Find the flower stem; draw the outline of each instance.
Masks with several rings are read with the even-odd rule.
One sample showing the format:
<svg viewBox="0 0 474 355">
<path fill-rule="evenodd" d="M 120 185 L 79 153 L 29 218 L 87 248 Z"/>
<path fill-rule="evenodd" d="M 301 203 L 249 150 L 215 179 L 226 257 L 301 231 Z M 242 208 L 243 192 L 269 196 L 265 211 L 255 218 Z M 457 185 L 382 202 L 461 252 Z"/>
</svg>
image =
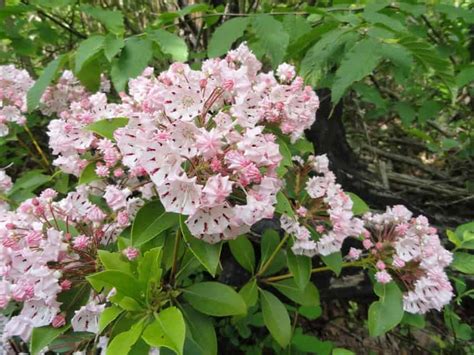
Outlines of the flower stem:
<svg viewBox="0 0 474 355">
<path fill-rule="evenodd" d="M 279 251 L 283 246 L 288 239 L 290 235 L 289 234 L 285 234 L 285 235 L 278 245 L 277 246 L 269 258 L 263 265 L 260 269 L 256 276 L 261 276 L 268 268 L 271 264 L 273 260 L 276 256 Z"/>
<path fill-rule="evenodd" d="M 177 262 L 179 246 L 179 242 L 181 238 L 181 231 L 179 227 L 178 229 L 175 238 L 173 252 L 173 259 L 171 272 L 170 277 L 170 284 L 174 283 L 177 267 Z"/>
<path fill-rule="evenodd" d="M 286 273 L 288 274 L 279 275 L 266 278 L 262 280 L 263 282 L 268 283 L 274 282 L 286 279 L 293 277 L 293 273 Z M 362 267 L 366 265 L 366 262 L 361 260 L 362 261 L 357 261 L 344 263 L 341 267 L 343 268 L 350 267 Z M 319 267 L 311 269 L 311 273 L 316 273 L 320 272 L 329 271 L 331 270 L 331 268 L 327 266 L 322 266 L 324 267 Z"/>
<path fill-rule="evenodd" d="M 28 134 L 32 141 L 35 148 L 39 154 L 42 160 L 47 168 L 50 168 L 50 164 L 45 154 L 41 148 L 39 144 L 34 136 L 31 131 L 25 123 L 24 128 L 25 130 Z"/>
</svg>

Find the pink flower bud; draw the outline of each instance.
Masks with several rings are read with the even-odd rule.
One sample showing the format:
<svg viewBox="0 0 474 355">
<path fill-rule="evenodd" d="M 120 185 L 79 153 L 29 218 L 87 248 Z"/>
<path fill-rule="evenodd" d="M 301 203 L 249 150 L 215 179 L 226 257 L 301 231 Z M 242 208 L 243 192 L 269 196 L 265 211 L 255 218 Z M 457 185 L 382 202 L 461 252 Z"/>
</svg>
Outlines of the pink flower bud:
<svg viewBox="0 0 474 355">
<path fill-rule="evenodd" d="M 386 284 L 393 280 L 391 276 L 387 271 L 383 270 L 384 271 L 380 271 L 375 274 L 375 277 L 378 283 Z"/>
<path fill-rule="evenodd" d="M 70 280 L 66 279 L 62 281 L 61 280 L 60 286 L 63 291 L 65 291 L 69 290 L 72 286 L 72 282 Z"/>
<path fill-rule="evenodd" d="M 369 239 L 364 239 L 362 242 L 363 245 L 365 249 L 370 249 L 373 245 L 372 241 Z"/>
<path fill-rule="evenodd" d="M 380 270 L 385 270 L 386 266 L 384 262 L 382 260 L 378 260 L 376 264 L 376 268 Z"/>
<path fill-rule="evenodd" d="M 122 252 L 123 255 L 129 260 L 133 260 L 138 257 L 139 253 L 139 250 L 135 248 L 131 247 L 126 247 Z"/>
<path fill-rule="evenodd" d="M 52 321 L 52 323 L 51 323 L 54 328 L 58 328 L 64 326 L 66 322 L 65 317 L 61 314 L 57 314 Z"/>
</svg>

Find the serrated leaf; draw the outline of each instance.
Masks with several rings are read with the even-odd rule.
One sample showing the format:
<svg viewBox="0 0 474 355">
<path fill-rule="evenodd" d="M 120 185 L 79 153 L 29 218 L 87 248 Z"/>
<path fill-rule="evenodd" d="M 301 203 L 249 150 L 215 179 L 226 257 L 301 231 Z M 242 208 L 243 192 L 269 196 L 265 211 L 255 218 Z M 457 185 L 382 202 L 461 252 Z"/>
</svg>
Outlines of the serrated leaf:
<svg viewBox="0 0 474 355">
<path fill-rule="evenodd" d="M 120 11 L 103 9 L 99 7 L 95 7 L 88 5 L 81 5 L 80 9 L 97 20 L 105 26 L 107 30 L 115 34 L 121 35 L 125 32 L 124 26 L 123 15 Z"/>
<path fill-rule="evenodd" d="M 148 64 L 152 57 L 152 43 L 149 39 L 136 37 L 133 37 L 126 40 L 125 45 L 119 57 L 112 62 L 111 77 L 113 83 L 117 91 L 120 92 L 124 91 L 127 83 L 130 78 L 134 78 L 142 73 Z"/>
<path fill-rule="evenodd" d="M 149 38 L 156 42 L 164 53 L 171 55 L 173 60 L 183 62 L 187 60 L 188 56 L 188 49 L 185 41 L 181 38 L 175 34 L 161 29 L 157 29 L 152 31 L 148 33 Z"/>
<path fill-rule="evenodd" d="M 347 89 L 354 83 L 362 79 L 368 75 L 373 71 L 380 61 L 381 57 L 377 50 L 379 43 L 378 41 L 372 38 L 367 38 L 359 41 L 347 52 L 341 62 L 340 66 L 336 72 L 335 78 L 331 89 L 332 95 L 332 102 L 335 103 L 341 99 Z"/>
<path fill-rule="evenodd" d="M 109 34 L 105 37 L 104 46 L 104 54 L 108 61 L 110 62 L 120 51 L 124 46 L 125 44 L 124 39 L 113 34 Z"/>
<path fill-rule="evenodd" d="M 283 303 L 275 296 L 270 292 L 260 289 L 260 301 L 265 325 L 272 336 L 283 349 L 290 343 L 291 337 L 291 325 L 288 313 Z"/>
<path fill-rule="evenodd" d="M 281 22 L 277 20 L 272 16 L 267 14 L 261 14 L 254 17 L 252 24 L 255 31 L 261 47 L 264 49 L 266 55 L 270 57 L 274 67 L 281 63 L 285 55 L 289 40 L 289 36 L 286 32 Z"/>
<path fill-rule="evenodd" d="M 75 60 L 75 71 L 76 73 L 80 72 L 84 64 L 92 58 L 97 54 L 103 49 L 105 37 L 100 35 L 95 35 L 97 36 L 92 36 L 81 42 L 78 47 L 76 51 Z"/>
<path fill-rule="evenodd" d="M 227 53 L 230 49 L 233 43 L 238 39 L 243 36 L 244 32 L 247 27 L 249 23 L 249 18 L 245 17 L 237 17 L 226 21 L 215 30 L 210 40 L 208 48 L 208 54 L 209 58 L 218 57 L 222 55 Z"/>
</svg>

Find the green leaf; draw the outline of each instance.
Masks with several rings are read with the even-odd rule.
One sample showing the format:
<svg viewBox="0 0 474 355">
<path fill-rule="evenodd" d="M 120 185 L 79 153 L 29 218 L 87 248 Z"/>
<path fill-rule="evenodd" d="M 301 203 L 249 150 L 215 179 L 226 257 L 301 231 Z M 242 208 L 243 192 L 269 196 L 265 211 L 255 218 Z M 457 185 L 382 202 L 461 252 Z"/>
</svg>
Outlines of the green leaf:
<svg viewBox="0 0 474 355">
<path fill-rule="evenodd" d="M 326 265 L 337 275 L 338 277 L 342 269 L 343 260 L 342 257 L 341 252 L 337 252 L 326 256 L 321 256 L 321 258 Z"/>
<path fill-rule="evenodd" d="M 114 140 L 114 134 L 115 130 L 119 128 L 124 127 L 128 124 L 128 118 L 122 117 L 117 117 L 115 118 L 105 119 L 94 122 L 86 126 L 86 129 L 95 133 L 105 138 L 112 140 Z"/>
<path fill-rule="evenodd" d="M 304 306 L 316 306 L 320 304 L 319 294 L 318 290 L 313 283 L 308 283 L 304 289 L 299 288 L 296 284 L 293 278 L 288 279 L 272 283 L 272 286 L 276 288 L 280 292 L 287 297 L 293 301 Z"/>
<path fill-rule="evenodd" d="M 402 319 L 402 323 L 405 324 L 421 329 L 422 329 L 426 326 L 425 318 L 423 315 L 419 314 L 413 314 L 406 312 L 405 312 L 403 317 Z"/>
<path fill-rule="evenodd" d="M 101 63 L 102 55 L 96 55 L 88 60 L 82 65 L 81 70 L 75 73 L 76 77 L 78 78 L 82 85 L 83 85 L 91 92 L 96 92 L 100 87 L 100 79 L 102 70 L 101 67 Z"/>
<path fill-rule="evenodd" d="M 139 339 L 142 333 L 144 326 L 145 321 L 143 319 L 137 322 L 127 331 L 117 334 L 107 346 L 106 353 L 107 355 L 124 354 L 129 354 L 132 347 Z"/>
<path fill-rule="evenodd" d="M 379 43 L 378 41 L 372 38 L 367 38 L 359 41 L 346 53 L 336 73 L 334 81 L 331 89 L 332 93 L 332 102 L 336 103 L 341 99 L 347 89 L 354 83 L 362 79 L 371 73 L 379 63 L 381 56 L 377 50 Z"/>
<path fill-rule="evenodd" d="M 273 252 L 280 241 L 280 238 L 278 232 L 272 229 L 266 229 L 262 236 L 261 247 L 260 269 L 265 263 L 266 263 L 272 253 Z"/>
<path fill-rule="evenodd" d="M 454 259 L 451 265 L 453 268 L 463 273 L 470 274 L 474 274 L 474 255 L 464 252 L 455 252 L 454 255 Z"/>
<path fill-rule="evenodd" d="M 319 306 L 302 306 L 298 308 L 298 313 L 304 317 L 310 320 L 313 320 L 318 318 L 321 316 L 322 312 L 321 306 L 317 305 Z"/>
<path fill-rule="evenodd" d="M 254 16 L 252 25 L 256 33 L 260 45 L 264 50 L 266 55 L 270 57 L 274 67 L 281 63 L 285 55 L 289 40 L 289 36 L 286 32 L 281 22 L 277 20 L 272 16 L 267 14 L 262 14 Z"/>
<path fill-rule="evenodd" d="M 117 58 L 112 62 L 111 77 L 114 86 L 119 93 L 125 90 L 126 84 L 130 78 L 134 78 L 141 74 L 148 64 L 152 57 L 152 43 L 149 39 L 136 37 L 131 37 L 126 40 L 125 45 L 118 59 Z"/>
<path fill-rule="evenodd" d="M 237 17 L 226 21 L 215 30 L 210 40 L 208 47 L 208 54 L 209 58 L 218 57 L 227 53 L 230 49 L 233 43 L 239 38 L 243 36 L 244 32 L 247 27 L 249 23 L 249 17 Z"/>
<path fill-rule="evenodd" d="M 253 273 L 255 269 L 255 254 L 254 249 L 251 243 L 246 236 L 242 235 L 235 239 L 229 241 L 229 246 L 232 254 L 239 264 L 249 272 Z"/>
<path fill-rule="evenodd" d="M 282 166 L 289 167 L 293 165 L 291 152 L 286 143 L 281 137 L 278 137 L 277 140 L 278 146 L 279 144 L 279 149 L 283 159 L 282 158 L 281 164 Z"/>
<path fill-rule="evenodd" d="M 270 292 L 260 289 L 260 299 L 265 326 L 266 326 L 272 336 L 283 349 L 290 343 L 291 337 L 291 325 L 288 313 L 283 303 Z"/>
<path fill-rule="evenodd" d="M 367 11 L 367 9 L 363 12 L 362 17 L 368 22 L 374 24 L 380 24 L 391 30 L 395 32 L 406 32 L 407 30 L 405 26 L 400 22 L 394 18 L 384 14 L 378 12 L 372 11 Z"/>
<path fill-rule="evenodd" d="M 160 267 L 162 256 L 162 247 L 156 247 L 145 252 L 142 258 L 139 259 L 138 269 L 139 281 L 145 284 L 152 278 L 159 280 L 161 277 L 161 271 Z"/>
<path fill-rule="evenodd" d="M 84 64 L 99 53 L 103 49 L 105 36 L 97 35 L 96 36 L 92 36 L 81 42 L 78 47 L 76 51 L 75 60 L 75 71 L 76 73 L 80 72 Z"/>
<path fill-rule="evenodd" d="M 416 60 L 426 69 L 432 68 L 437 76 L 440 78 L 450 91 L 453 97 L 454 97 L 457 92 L 453 66 L 447 57 L 439 54 L 429 43 L 417 37 L 411 36 L 401 37 L 398 43 L 410 51 Z"/>
<path fill-rule="evenodd" d="M 110 307 L 105 308 L 103 312 L 100 314 L 99 323 L 99 328 L 98 334 L 102 333 L 105 328 L 116 319 L 117 319 L 119 315 L 123 313 L 123 309 L 115 305 L 111 305 Z"/>
<path fill-rule="evenodd" d="M 105 286 L 111 287 L 115 287 L 117 291 L 136 300 L 140 300 L 142 297 L 142 291 L 139 282 L 135 278 L 130 275 L 120 271 L 112 270 L 107 270 L 85 277 L 98 292 Z"/>
<path fill-rule="evenodd" d="M 276 196 L 277 200 L 277 203 L 275 207 L 275 211 L 281 214 L 285 214 L 291 217 L 295 217 L 295 214 L 292 207 L 290 202 L 283 192 L 279 191 Z"/>
<path fill-rule="evenodd" d="M 289 35 L 290 39 L 290 43 L 291 43 L 302 36 L 310 32 L 312 28 L 310 24 L 303 16 L 295 15 L 288 15 L 283 17 L 283 26 L 285 30 Z"/>
<path fill-rule="evenodd" d="M 124 26 L 123 15 L 120 11 L 110 10 L 106 10 L 99 7 L 95 7 L 88 5 L 81 5 L 80 9 L 97 20 L 105 26 L 107 30 L 115 34 L 119 35 L 125 32 Z"/>
<path fill-rule="evenodd" d="M 355 194 L 351 192 L 347 192 L 353 203 L 352 210 L 353 214 L 357 216 L 362 215 L 365 213 L 370 211 L 369 207 L 360 197 Z"/>
<path fill-rule="evenodd" d="M 156 42 L 164 53 L 171 55 L 173 60 L 183 62 L 187 60 L 188 56 L 188 49 L 185 41 L 181 38 L 175 34 L 161 29 L 157 29 L 152 31 L 148 33 L 150 39 Z"/>
<path fill-rule="evenodd" d="M 404 125 L 409 126 L 414 120 L 416 116 L 416 112 L 412 105 L 406 102 L 401 101 L 394 103 L 394 108 L 398 113 Z"/>
<path fill-rule="evenodd" d="M 248 308 L 252 307 L 257 303 L 258 299 L 258 290 L 257 283 L 256 279 L 253 279 L 246 283 L 239 292 L 239 293 L 242 297 L 247 305 Z"/>
<path fill-rule="evenodd" d="M 27 94 L 27 102 L 28 112 L 32 112 L 38 105 L 43 94 L 46 89 L 51 83 L 62 67 L 65 63 L 67 58 L 65 55 L 60 55 L 54 60 L 49 63 L 46 67 L 41 75 L 36 81 L 34 85 L 30 88 Z"/>
<path fill-rule="evenodd" d="M 184 318 L 180 310 L 175 307 L 169 307 L 155 316 L 155 320 L 149 325 L 148 325 L 143 334 L 143 339 L 151 346 L 159 348 L 160 347 L 165 347 L 174 351 L 179 355 L 183 354 L 184 343 L 186 330 Z"/>
<path fill-rule="evenodd" d="M 247 307 L 242 297 L 234 290 L 229 286 L 216 282 L 202 282 L 194 284 L 189 287 L 182 290 L 184 299 L 196 310 L 205 314 L 216 316 L 222 316 L 241 315 L 246 313 Z"/>
<path fill-rule="evenodd" d="M 98 180 L 100 180 L 100 177 L 96 174 L 95 169 L 96 171 L 96 162 L 90 162 L 84 169 L 81 173 L 80 177 L 79 178 L 78 185 L 88 184 L 89 183 Z"/>
<path fill-rule="evenodd" d="M 293 336 L 291 344 L 295 346 L 297 350 L 307 353 L 315 353 L 318 355 L 330 355 L 333 347 L 332 343 L 328 341 L 322 341 L 314 336 L 298 333 Z"/>
<path fill-rule="evenodd" d="M 152 201 L 143 206 L 138 212 L 132 226 L 131 237 L 133 247 L 134 246 L 140 246 L 156 237 L 160 235 L 165 231 L 178 225 L 179 221 L 179 215 L 174 213 L 165 212 L 160 202 L 156 200 L 157 201 Z"/>
<path fill-rule="evenodd" d="M 59 336 L 69 329 L 70 325 L 65 326 L 60 328 L 54 328 L 50 326 L 41 327 L 37 328 L 33 328 L 30 344 L 30 353 L 33 355 L 37 354 L 46 347 Z"/>
<path fill-rule="evenodd" d="M 334 348 L 332 352 L 332 355 L 354 355 L 356 354 L 352 351 L 347 349 L 341 348 Z"/>
<path fill-rule="evenodd" d="M 179 218 L 180 222 L 180 226 L 183 238 L 193 254 L 210 274 L 215 277 L 219 264 L 220 256 L 222 247 L 222 243 L 214 244 L 210 244 L 196 238 L 192 236 L 184 221 L 184 218 L 181 214 Z"/>
<path fill-rule="evenodd" d="M 392 329 L 399 324 L 402 319 L 404 314 L 403 307 L 402 296 L 403 296 L 401 291 L 395 282 L 391 282 L 387 284 L 376 283 L 374 287 L 375 292 L 379 297 L 379 301 L 373 302 L 369 308 L 368 317 L 368 325 L 370 336 L 379 336 Z"/>
<path fill-rule="evenodd" d="M 99 250 L 98 255 L 101 262 L 104 266 L 106 270 L 114 270 L 121 271 L 128 274 L 132 275 L 131 265 L 129 262 L 125 261 L 121 253 L 116 252 L 114 253 L 104 250 Z"/>
<path fill-rule="evenodd" d="M 111 33 L 105 37 L 104 46 L 104 54 L 108 61 L 111 62 L 113 58 L 117 55 L 124 46 L 125 44 L 123 38 L 117 36 Z"/>
<path fill-rule="evenodd" d="M 305 289 L 309 282 L 311 277 L 311 269 L 312 265 L 311 258 L 304 256 L 298 256 L 294 255 L 292 251 L 287 251 L 287 257 L 288 267 L 293 276 L 296 285 L 301 289 Z"/>
<path fill-rule="evenodd" d="M 21 190 L 32 191 L 45 184 L 51 181 L 51 177 L 40 173 L 40 170 L 31 170 L 26 173 L 16 180 L 13 186 L 7 195 L 11 196 L 16 192 Z"/>
<path fill-rule="evenodd" d="M 187 336 L 191 336 L 194 341 L 197 345 L 201 352 L 201 355 L 217 355 L 218 348 L 217 347 L 217 339 L 216 334 L 212 320 L 208 317 L 196 311 L 187 305 L 183 305 L 182 309 L 187 327 Z"/>
<path fill-rule="evenodd" d="M 424 101 L 418 112 L 418 120 L 420 123 L 424 123 L 428 121 L 437 117 L 442 108 L 441 104 L 433 100 L 427 100 L 425 101 Z"/>
</svg>

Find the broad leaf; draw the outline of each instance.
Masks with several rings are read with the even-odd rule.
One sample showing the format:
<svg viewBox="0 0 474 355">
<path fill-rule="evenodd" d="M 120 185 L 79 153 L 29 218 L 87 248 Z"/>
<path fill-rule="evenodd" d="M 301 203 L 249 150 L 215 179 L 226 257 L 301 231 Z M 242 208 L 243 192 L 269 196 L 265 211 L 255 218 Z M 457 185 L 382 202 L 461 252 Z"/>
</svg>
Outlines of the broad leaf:
<svg viewBox="0 0 474 355">
<path fill-rule="evenodd" d="M 252 307 L 257 303 L 258 299 L 258 290 L 257 283 L 256 279 L 253 279 L 243 286 L 239 293 L 242 297 L 247 305 L 248 308 Z"/>
<path fill-rule="evenodd" d="M 230 240 L 228 245 L 229 245 L 232 254 L 239 264 L 249 272 L 253 273 L 255 269 L 255 254 L 254 249 L 251 242 L 249 241 L 247 237 L 243 235 L 234 240 Z"/>
<path fill-rule="evenodd" d="M 128 274 L 120 271 L 112 270 L 106 270 L 86 277 L 87 279 L 96 290 L 99 291 L 106 286 L 111 287 L 115 287 L 117 291 L 136 300 L 140 300 L 143 295 L 140 285 L 136 279 Z"/>
<path fill-rule="evenodd" d="M 80 72 L 84 64 L 96 55 L 103 49 L 104 41 L 104 36 L 96 35 L 97 36 L 92 36 L 81 42 L 78 47 L 76 51 L 75 60 L 75 71 L 76 73 Z"/>
<path fill-rule="evenodd" d="M 202 355 L 217 355 L 217 338 L 213 323 L 210 317 L 208 317 L 196 311 L 188 305 L 183 305 L 182 309 L 187 327 L 187 332 L 186 336 L 191 336 Z"/>
<path fill-rule="evenodd" d="M 249 23 L 249 18 L 245 17 L 237 17 L 224 22 L 223 24 L 216 28 L 210 40 L 208 48 L 208 56 L 211 58 L 220 56 L 226 54 L 230 49 L 233 43 L 239 38 L 243 36 L 244 32 L 247 27 Z"/>
<path fill-rule="evenodd" d="M 381 56 L 377 49 L 379 45 L 378 41 L 372 38 L 366 38 L 356 43 L 345 55 L 341 62 L 340 66 L 336 72 L 335 78 L 332 87 L 332 102 L 336 103 L 339 101 L 347 89 L 354 83 L 362 79 L 371 73 L 379 63 Z"/>
<path fill-rule="evenodd" d="M 261 14 L 254 17 L 252 24 L 258 38 L 260 46 L 264 49 L 266 54 L 270 57 L 274 67 L 281 63 L 285 55 L 289 40 L 289 36 L 286 32 L 281 22 L 277 20 L 272 16 L 267 14 Z"/>
<path fill-rule="evenodd" d="M 210 244 L 198 239 L 191 235 L 191 234 L 185 223 L 183 216 L 180 215 L 179 219 L 180 221 L 180 226 L 182 235 L 187 245 L 191 251 L 194 255 L 209 273 L 213 276 L 216 274 L 219 263 L 222 246 L 222 243 L 214 244 Z"/>
<path fill-rule="evenodd" d="M 127 261 L 125 261 L 123 255 L 117 252 L 113 253 L 105 250 L 99 250 L 98 255 L 101 262 L 104 266 L 106 270 L 114 270 L 121 271 L 128 274 L 132 275 L 131 264 Z"/>
<path fill-rule="evenodd" d="M 270 292 L 260 289 L 260 301 L 265 325 L 272 336 L 283 349 L 290 343 L 291 337 L 291 325 L 288 313 L 283 303 L 275 296 Z"/>
<path fill-rule="evenodd" d="M 112 34 L 108 34 L 105 38 L 104 45 L 104 54 L 108 61 L 110 62 L 120 51 L 124 46 L 125 44 L 123 38 L 117 36 L 111 33 Z"/>
<path fill-rule="evenodd" d="M 247 307 L 242 297 L 234 290 L 229 286 L 216 282 L 202 282 L 194 284 L 189 287 L 182 290 L 184 299 L 196 310 L 205 314 L 216 316 L 222 316 L 241 315 L 246 313 Z"/>
<path fill-rule="evenodd" d="M 348 194 L 351 199 L 353 204 L 352 209 L 353 214 L 357 216 L 362 215 L 365 213 L 370 211 L 369 207 L 360 197 L 353 193 L 347 191 L 347 196 Z"/>
<path fill-rule="evenodd" d="M 87 165 L 81 173 L 80 177 L 79 178 L 78 185 L 87 184 L 94 181 L 99 180 L 100 180 L 100 177 L 96 174 L 95 169 L 96 171 L 96 162 L 93 161 Z"/>
<path fill-rule="evenodd" d="M 387 284 L 381 284 L 379 283 L 375 284 L 374 289 L 375 293 L 379 296 L 379 301 L 373 302 L 369 308 L 368 317 L 368 325 L 370 336 L 379 336 L 392 329 L 399 324 L 403 317 L 404 313 L 403 308 L 402 295 L 401 291 L 395 282 L 391 282 Z"/>
<path fill-rule="evenodd" d="M 117 118 L 105 119 L 96 121 L 86 126 L 86 129 L 91 131 L 105 138 L 112 140 L 114 139 L 114 134 L 115 130 L 119 128 L 124 127 L 128 124 L 128 118 L 122 117 L 115 117 Z"/>
<path fill-rule="evenodd" d="M 95 7 L 88 5 L 82 5 L 80 9 L 100 22 L 106 27 L 108 31 L 119 35 L 125 32 L 124 26 L 123 15 L 120 11 L 110 10 L 103 9 L 99 7 Z"/>
<path fill-rule="evenodd" d="M 121 333 L 115 336 L 107 346 L 106 355 L 124 354 L 129 354 L 132 347 L 139 339 L 142 333 L 144 326 L 145 320 L 140 320 L 133 325 L 129 330 Z"/>
<path fill-rule="evenodd" d="M 321 256 L 321 258 L 326 265 L 337 275 L 338 277 L 342 269 L 343 260 L 342 257 L 341 252 L 336 252 L 326 256 Z"/>
<path fill-rule="evenodd" d="M 98 332 L 99 334 L 111 323 L 121 314 L 125 311 L 121 308 L 115 305 L 111 305 L 111 306 L 104 309 L 104 310 L 101 314 L 99 320 L 99 330 Z"/>
<path fill-rule="evenodd" d="M 67 325 L 60 328 L 54 328 L 50 326 L 41 327 L 37 328 L 33 328 L 30 343 L 30 351 L 32 355 L 38 354 L 53 341 L 59 336 L 69 329 L 71 325 Z"/>
<path fill-rule="evenodd" d="M 159 29 L 149 32 L 149 38 L 156 42 L 164 53 L 171 55 L 172 59 L 176 61 L 183 62 L 187 60 L 188 56 L 188 49 L 185 41 L 181 38 L 175 34 L 161 29 Z"/>
<path fill-rule="evenodd" d="M 147 327 L 143 333 L 143 339 L 151 346 L 159 348 L 160 347 L 165 347 L 174 351 L 179 355 L 183 354 L 184 343 L 186 330 L 184 318 L 180 310 L 175 307 L 169 307 L 155 316 L 155 320 L 149 325 Z"/>
<path fill-rule="evenodd" d="M 130 78 L 134 78 L 141 74 L 148 64 L 152 57 L 152 43 L 149 39 L 136 37 L 132 37 L 126 40 L 125 45 L 119 57 L 112 62 L 111 77 L 114 86 L 118 92 L 124 91 L 127 83 Z"/>
<path fill-rule="evenodd" d="M 299 256 L 294 255 L 292 251 L 287 251 L 287 257 L 288 267 L 293 276 L 295 283 L 300 289 L 304 289 L 309 282 L 311 277 L 311 269 L 312 265 L 311 258 L 305 256 L 297 255 Z"/>
<path fill-rule="evenodd" d="M 308 283 L 304 289 L 299 288 L 296 284 L 293 278 L 271 283 L 277 290 L 290 299 L 295 302 L 304 306 L 316 306 L 320 303 L 318 290 L 313 283 Z"/>
<path fill-rule="evenodd" d="M 474 274 L 474 255 L 464 252 L 455 252 L 454 254 L 454 258 L 453 262 L 451 266 L 457 270 L 463 273 L 470 274 Z"/>
<path fill-rule="evenodd" d="M 131 238 L 133 246 L 140 246 L 158 236 L 165 231 L 178 225 L 178 214 L 166 212 L 159 201 L 151 201 L 144 206 L 139 210 L 132 226 Z"/>
</svg>

